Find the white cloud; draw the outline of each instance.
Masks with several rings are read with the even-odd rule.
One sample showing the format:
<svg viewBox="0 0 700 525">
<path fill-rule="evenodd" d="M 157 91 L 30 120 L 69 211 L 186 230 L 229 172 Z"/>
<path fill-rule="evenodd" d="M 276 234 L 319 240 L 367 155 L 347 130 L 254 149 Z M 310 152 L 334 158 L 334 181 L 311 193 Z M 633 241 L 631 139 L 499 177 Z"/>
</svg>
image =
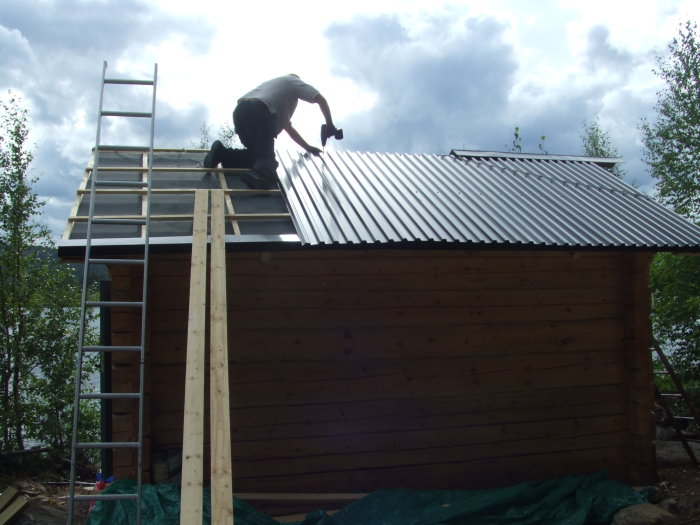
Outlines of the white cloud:
<svg viewBox="0 0 700 525">
<path fill-rule="evenodd" d="M 551 153 L 579 153 L 581 122 L 599 117 L 636 177 L 651 188 L 642 165 L 637 119 L 650 115 L 661 83 L 651 72 L 655 53 L 664 52 L 683 20 L 700 20 L 700 3 L 695 0 L 588 1 L 554 0 L 533 2 L 489 1 L 360 0 L 342 4 L 319 0 L 291 2 L 222 2 L 218 0 L 100 0 L 14 0 L 0 2 L 0 92 L 12 88 L 31 109 L 32 139 L 38 144 L 34 170 L 43 176 L 38 188 L 51 200 L 46 213 L 51 225 L 64 221 L 94 140 L 101 61 L 108 60 L 110 73 L 127 77 L 151 76 L 154 62 L 159 64 L 157 145 L 184 147 L 197 138 L 203 120 L 214 126 L 229 122 L 236 99 L 258 83 L 276 75 L 295 72 L 326 94 L 338 124 L 345 128 L 345 140 L 330 147 L 411 152 L 448 152 L 451 147 L 501 149 L 512 140 L 513 125 L 521 125 L 526 148 L 536 150 L 540 134 L 545 134 Z M 301 102 L 293 123 L 311 143 L 318 141 L 319 109 Z M 278 147 L 295 148 L 293 142 L 281 137 Z"/>
</svg>

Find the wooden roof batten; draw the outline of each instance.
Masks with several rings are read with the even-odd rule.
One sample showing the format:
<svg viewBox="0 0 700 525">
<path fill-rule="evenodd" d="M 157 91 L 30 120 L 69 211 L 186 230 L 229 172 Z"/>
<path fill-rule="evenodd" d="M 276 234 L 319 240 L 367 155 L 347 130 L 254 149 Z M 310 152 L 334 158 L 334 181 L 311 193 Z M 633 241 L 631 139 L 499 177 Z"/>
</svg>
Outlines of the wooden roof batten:
<svg viewBox="0 0 700 525">
<path fill-rule="evenodd" d="M 94 149 L 88 162 L 62 236 L 62 241 L 76 240 L 73 234 L 75 226 L 88 220 L 87 215 L 80 213 L 81 206 L 90 195 L 90 181 L 92 176 L 102 173 L 134 176 L 136 180 L 118 180 L 95 190 L 95 195 L 122 198 L 135 197 L 141 202 L 133 208 L 140 213 L 124 213 L 113 210 L 95 214 L 96 219 L 112 221 L 116 224 L 121 220 L 130 221 L 144 218 L 144 208 L 147 192 L 141 181 L 148 168 L 148 151 L 139 147 L 117 146 L 100 146 L 100 153 L 124 154 L 143 157 L 139 165 L 107 165 L 94 169 Z M 232 197 L 273 196 L 282 196 L 279 189 L 263 190 L 229 187 L 226 174 L 246 173 L 247 169 L 235 168 L 204 168 L 199 164 L 194 166 L 153 166 L 150 172 L 163 176 L 170 174 L 177 176 L 188 175 L 195 177 L 211 176 L 207 188 L 223 190 L 225 211 L 224 218 L 229 224 L 234 235 L 241 235 L 240 221 L 271 220 L 290 220 L 289 212 L 237 212 Z M 188 186 L 178 186 L 177 181 L 173 181 L 173 186 L 153 188 L 150 193 L 155 196 L 185 196 L 194 200 L 195 193 L 198 189 L 196 182 L 190 181 Z M 156 222 L 181 221 L 192 222 L 194 218 L 194 210 L 186 213 L 151 213 L 151 220 Z M 184 155 L 191 157 L 204 156 L 208 150 L 187 148 L 158 148 L 153 150 L 155 156 L 159 154 L 169 154 Z M 137 236 L 126 236 L 130 241 L 144 236 L 143 231 Z"/>
</svg>

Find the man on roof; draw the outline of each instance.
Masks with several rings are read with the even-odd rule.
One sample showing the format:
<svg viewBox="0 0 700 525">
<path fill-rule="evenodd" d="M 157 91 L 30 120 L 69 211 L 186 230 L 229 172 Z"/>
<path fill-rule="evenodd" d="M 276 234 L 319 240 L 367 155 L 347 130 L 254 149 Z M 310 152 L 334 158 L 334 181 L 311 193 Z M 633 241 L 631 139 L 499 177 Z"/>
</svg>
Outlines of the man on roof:
<svg viewBox="0 0 700 525">
<path fill-rule="evenodd" d="M 275 158 L 274 141 L 278 134 L 283 130 L 300 146 L 310 153 L 318 156 L 322 150 L 309 144 L 305 140 L 292 125 L 291 120 L 299 100 L 318 105 L 326 123 L 326 130 L 329 137 L 336 131 L 328 102 L 317 89 L 301 80 L 298 75 L 290 74 L 266 81 L 240 98 L 233 112 L 234 128 L 245 148 L 251 152 L 254 158 L 253 165 L 250 171 L 242 175 L 243 182 L 252 189 L 272 189 L 277 183 L 276 169 L 278 164 Z M 203 162 L 203 167 L 212 168 L 224 159 L 226 149 L 220 141 L 215 141 Z"/>
</svg>

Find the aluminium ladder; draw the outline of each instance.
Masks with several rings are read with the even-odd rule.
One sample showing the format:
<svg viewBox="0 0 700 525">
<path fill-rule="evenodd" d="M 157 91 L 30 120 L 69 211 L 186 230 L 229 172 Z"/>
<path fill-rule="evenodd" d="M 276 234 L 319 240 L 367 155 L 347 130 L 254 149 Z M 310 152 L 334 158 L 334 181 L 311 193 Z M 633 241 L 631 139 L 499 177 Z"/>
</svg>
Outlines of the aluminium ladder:
<svg viewBox="0 0 700 525">
<path fill-rule="evenodd" d="M 662 393 L 655 383 L 655 397 L 657 402 L 664 412 L 676 432 L 694 467 L 696 468 L 700 467 L 698 460 L 689 443 L 699 441 L 686 437 L 680 425 L 679 421 L 694 421 L 700 428 L 700 414 L 695 407 L 690 397 L 684 387 L 680 378 L 675 372 L 670 361 L 656 340 L 653 340 L 653 347 L 664 367 L 664 370 L 654 373 L 669 376 L 676 389 L 676 392 L 670 393 Z M 681 416 L 675 415 L 671 407 L 671 402 L 667 402 L 667 399 L 672 400 L 674 399 L 685 403 L 685 408 L 689 415 L 685 416 Z"/>
<path fill-rule="evenodd" d="M 69 494 L 67 524 L 72 525 L 75 501 L 120 500 L 134 500 L 136 504 L 136 524 L 141 523 L 144 385 L 147 300 L 153 154 L 157 73 L 157 64 L 154 65 L 153 79 L 137 80 L 106 78 L 107 62 L 103 62 L 94 159 L 90 183 L 90 198 L 87 224 L 82 295 L 81 300 L 81 320 L 77 356 Z M 135 449 L 137 454 L 136 491 L 131 494 L 103 494 L 75 495 L 76 462 L 79 450 L 85 449 Z M 135 441 L 111 442 L 81 442 L 78 431 L 81 401 L 96 400 L 132 400 L 138 403 L 137 437 Z M 137 392 L 116 392 L 82 393 L 83 360 L 86 353 L 104 353 L 123 352 L 139 355 L 139 386 Z M 84 345 L 88 308 L 101 308 L 111 312 L 111 308 L 126 308 L 141 312 L 140 344 L 135 346 L 94 346 Z M 88 296 L 90 268 L 95 265 L 120 265 L 141 266 L 143 270 L 143 284 L 141 301 L 91 301 Z M 92 257 L 92 229 L 95 224 L 128 225 L 141 226 L 144 245 L 143 259 L 105 259 Z M 95 218 L 95 203 L 100 187 L 138 188 L 145 191 L 144 203 L 145 212 L 143 218 L 133 219 Z M 101 144 L 101 129 L 103 117 L 150 119 L 150 137 L 148 146 L 109 146 Z M 104 151 L 122 151 L 141 152 L 148 157 L 143 161 L 147 166 L 140 181 L 98 180 L 100 166 L 100 153 Z M 150 112 L 108 111 L 103 109 L 105 85 L 147 86 L 152 88 Z"/>
</svg>

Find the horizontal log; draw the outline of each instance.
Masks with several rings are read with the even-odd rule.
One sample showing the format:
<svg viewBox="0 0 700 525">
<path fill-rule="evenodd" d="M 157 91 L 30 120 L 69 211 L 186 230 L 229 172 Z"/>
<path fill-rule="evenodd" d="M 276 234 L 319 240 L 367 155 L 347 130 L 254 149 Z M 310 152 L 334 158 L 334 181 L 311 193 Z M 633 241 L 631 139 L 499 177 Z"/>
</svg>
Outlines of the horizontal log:
<svg viewBox="0 0 700 525">
<path fill-rule="evenodd" d="M 382 308 L 406 306 L 440 308 L 461 307 L 570 305 L 623 303 L 622 288 L 551 289 L 525 290 L 482 289 L 478 290 L 440 289 L 416 290 L 412 289 L 394 290 L 358 289 L 340 290 L 329 288 L 325 290 L 245 290 L 229 289 L 229 297 L 232 307 L 244 307 L 252 309 L 281 309 L 314 307 L 335 308 Z M 170 283 L 154 283 L 154 290 L 149 299 L 152 308 L 168 310 L 181 309 L 188 303 L 188 290 L 183 288 L 180 281 L 174 280 Z"/>
<path fill-rule="evenodd" d="M 233 276 L 282 274 L 290 276 L 299 275 L 363 275 L 383 274 L 431 276 L 437 274 L 460 274 L 477 273 L 484 274 L 517 272 L 521 273 L 546 271 L 550 272 L 602 270 L 612 274 L 622 266 L 618 254 L 590 254 L 574 259 L 565 253 L 539 252 L 518 252 L 412 251 L 372 250 L 368 251 L 344 251 L 266 252 L 264 258 L 261 253 L 231 253 L 227 254 L 229 275 Z M 189 276 L 188 255 L 164 259 L 152 258 L 151 267 L 157 276 Z"/>
<path fill-rule="evenodd" d="M 620 267 L 620 254 L 608 252 L 579 252 L 574 258 L 570 252 L 534 250 L 439 250 L 381 250 L 377 249 L 365 250 L 322 250 L 306 249 L 291 251 L 267 251 L 263 252 L 251 251 L 227 252 L 228 266 L 242 269 L 244 264 L 275 264 L 283 262 L 304 264 L 308 261 L 323 262 L 327 264 L 342 264 L 347 261 L 404 261 L 409 260 L 414 264 L 428 264 L 443 261 L 447 264 L 463 264 L 470 261 L 507 261 L 511 264 L 527 265 L 529 261 L 536 261 L 540 264 L 549 262 L 580 267 L 597 266 Z M 190 254 L 186 253 L 180 254 L 153 254 L 151 258 L 151 266 L 158 269 L 160 273 L 171 273 L 189 265 Z"/>
<path fill-rule="evenodd" d="M 436 463 L 428 462 L 385 468 L 360 468 L 339 472 L 330 464 L 324 472 L 302 472 L 285 475 L 263 476 L 242 476 L 234 471 L 234 486 L 241 491 L 276 491 L 281 490 L 310 491 L 323 489 L 329 491 L 371 491 L 387 487 L 415 489 L 477 489 L 507 486 L 532 480 L 566 476 L 572 474 L 585 474 L 607 470 L 613 479 L 624 481 L 628 473 L 624 446 L 612 444 L 587 449 L 548 452 L 539 454 L 519 455 L 463 461 L 455 458 Z"/>
<path fill-rule="evenodd" d="M 600 384 L 622 384 L 625 377 L 620 365 L 607 352 L 580 354 L 562 354 L 556 361 L 549 355 L 520 357 L 506 360 L 502 358 L 482 359 L 478 364 L 468 358 L 455 358 L 449 361 L 434 362 L 429 359 L 420 359 L 350 363 L 326 362 L 286 362 L 273 366 L 268 363 L 233 364 L 230 371 L 232 396 L 238 406 L 292 405 L 314 403 L 320 400 L 330 403 L 354 401 L 468 395 L 507 391 L 518 392 L 541 388 L 561 388 L 569 386 L 588 386 Z M 176 365 L 166 368 L 153 380 L 152 391 L 154 397 L 171 395 L 183 387 L 184 367 Z"/>
<path fill-rule="evenodd" d="M 624 452 L 627 440 L 623 424 L 612 419 L 597 425 L 587 421 L 588 427 L 583 429 L 571 424 L 569 429 L 564 425 L 554 434 L 550 435 L 544 431 L 530 432 L 526 429 L 512 429 L 512 434 L 508 435 L 498 428 L 471 428 L 451 430 L 445 438 L 434 432 L 395 434 L 372 436 L 372 440 L 357 438 L 344 440 L 325 439 L 319 444 L 317 439 L 260 443 L 235 443 L 232 448 L 235 477 L 234 483 L 242 490 L 252 490 L 243 480 L 266 481 L 261 485 L 275 491 L 275 479 L 287 478 L 291 490 L 311 490 L 312 485 L 298 483 L 315 479 L 320 483 L 332 472 L 331 490 L 339 490 L 337 483 L 354 477 L 356 472 L 373 471 L 377 480 L 393 472 L 404 470 L 416 476 L 425 466 L 439 467 L 445 477 L 456 468 L 463 469 L 465 477 L 477 465 L 484 463 L 497 464 L 507 458 L 512 466 L 531 457 L 553 458 L 557 455 L 560 465 L 568 458 L 593 452 L 597 457 L 604 456 L 607 449 L 614 447 L 619 455 L 607 466 L 624 463 Z M 529 471 L 529 480 L 542 473 L 542 464 Z M 580 464 L 577 470 L 560 470 L 558 476 L 582 471 Z M 598 463 L 594 471 L 605 469 L 607 465 Z M 392 486 L 385 484 L 373 488 Z"/>
<path fill-rule="evenodd" d="M 544 306 L 519 307 L 515 306 L 433 308 L 410 307 L 394 308 L 327 308 L 267 309 L 229 308 L 229 329 L 268 329 L 273 330 L 295 328 L 309 330 L 333 327 L 349 328 L 354 326 L 403 328 L 409 326 L 436 326 L 440 327 L 454 325 L 462 326 L 468 323 L 494 323 L 494 328 L 498 329 L 498 323 L 580 321 L 594 319 L 617 319 L 623 316 L 619 303 L 596 305 Z M 185 310 L 154 311 L 150 320 L 152 329 L 157 332 L 167 331 L 187 323 L 187 314 Z"/>
<path fill-rule="evenodd" d="M 320 403 L 301 406 L 273 406 L 250 409 L 233 407 L 231 411 L 233 441 L 265 441 L 312 437 L 356 436 L 387 432 L 400 432 L 435 429 L 443 430 L 456 427 L 561 421 L 604 415 L 622 417 L 627 416 L 622 386 L 586 387 L 535 391 L 527 393 L 512 393 L 432 399 L 424 398 L 409 400 L 404 399 L 333 404 Z M 154 404 L 153 432 L 171 444 L 180 444 L 182 436 L 182 403 L 168 403 L 158 402 Z"/>
<path fill-rule="evenodd" d="M 477 252 L 457 251 L 453 252 L 385 251 L 371 251 L 319 252 L 303 254 L 288 252 L 269 253 L 264 262 L 260 256 L 241 257 L 237 254 L 229 256 L 228 268 L 231 275 L 244 275 L 254 273 L 300 275 L 315 273 L 319 275 L 370 274 L 420 274 L 424 275 L 439 274 L 488 273 L 542 271 L 562 271 L 592 269 L 614 270 L 622 267 L 618 254 L 612 254 L 574 259 L 563 253 L 556 254 L 541 252 Z"/>
<path fill-rule="evenodd" d="M 378 327 L 320 328 L 309 332 L 293 328 L 271 330 L 229 329 L 228 337 L 232 359 L 237 362 L 295 360 L 346 360 L 350 359 L 419 357 L 429 355 L 435 358 L 460 356 L 501 355 L 556 352 L 605 351 L 620 349 L 623 340 L 621 323 L 615 319 L 595 319 L 582 321 L 514 323 L 496 326 L 492 323 L 484 323 L 436 328 L 408 326 L 399 331 Z M 181 328 L 154 333 L 151 344 L 151 363 L 155 366 L 165 364 L 185 364 L 186 332 Z"/>
<path fill-rule="evenodd" d="M 236 442 L 233 453 L 240 475 L 258 475 L 300 471 L 305 472 L 322 471 L 331 466 L 339 470 L 351 470 L 355 468 L 390 467 L 419 462 L 436 462 L 449 460 L 464 461 L 498 457 L 505 455 L 524 455 L 558 451 L 565 451 L 613 445 L 625 445 L 625 418 L 618 416 L 601 416 L 552 422 L 522 423 L 487 426 L 470 426 L 440 430 L 380 433 L 369 436 L 325 437 L 267 441 Z"/>
</svg>

